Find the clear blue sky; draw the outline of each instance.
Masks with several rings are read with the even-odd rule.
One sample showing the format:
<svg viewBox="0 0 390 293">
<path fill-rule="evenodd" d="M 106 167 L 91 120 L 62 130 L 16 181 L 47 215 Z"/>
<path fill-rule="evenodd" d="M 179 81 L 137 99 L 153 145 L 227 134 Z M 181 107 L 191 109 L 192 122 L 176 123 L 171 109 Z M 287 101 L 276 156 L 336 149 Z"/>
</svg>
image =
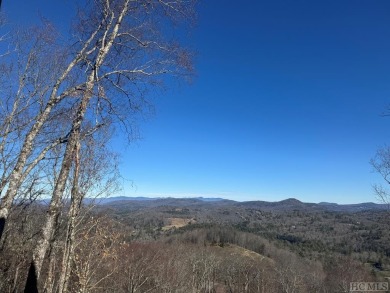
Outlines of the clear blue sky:
<svg viewBox="0 0 390 293">
<path fill-rule="evenodd" d="M 197 74 L 192 85 L 182 85 L 166 92 L 156 100 L 156 116 L 141 124 L 142 140 L 127 148 L 118 144 L 112 146 L 123 153 L 121 166 L 122 176 L 134 182 L 134 188 L 126 180 L 121 195 L 136 196 L 166 196 L 187 197 L 198 196 L 221 197 L 237 200 L 261 200 L 276 201 L 291 197 L 308 202 L 321 202 L 356 203 L 376 200 L 371 185 L 381 179 L 372 172 L 369 162 L 377 148 L 389 142 L 388 127 L 390 120 L 380 116 L 390 104 L 390 1 L 382 1 L 228 1 L 205 1 L 200 5 L 198 25 L 191 34 L 190 45 L 197 50 L 196 66 Z M 17 15 L 16 8 L 21 6 L 22 0 L 9 4 L 5 0 L 3 10 L 9 10 L 11 15 Z M 51 4 L 48 13 L 59 15 L 55 5 Z M 41 5 L 49 1 L 35 1 Z"/>
</svg>

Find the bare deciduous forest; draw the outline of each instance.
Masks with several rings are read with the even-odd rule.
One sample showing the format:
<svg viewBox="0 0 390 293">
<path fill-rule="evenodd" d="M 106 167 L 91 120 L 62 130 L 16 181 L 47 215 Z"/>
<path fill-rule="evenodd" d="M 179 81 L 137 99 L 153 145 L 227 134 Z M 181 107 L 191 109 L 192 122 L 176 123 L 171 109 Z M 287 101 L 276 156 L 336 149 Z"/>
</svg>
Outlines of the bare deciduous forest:
<svg viewBox="0 0 390 293">
<path fill-rule="evenodd" d="M 4 15 L 1 21 L 2 30 L 7 32 L 1 37 L 0 68 L 0 292 L 280 292 L 348 292 L 350 282 L 382 281 L 390 276 L 389 215 L 384 205 L 341 206 L 303 203 L 294 199 L 271 203 L 263 202 L 237 202 L 228 200 L 182 199 L 120 200 L 104 203 L 102 199 L 116 192 L 118 188 L 118 155 L 111 151 L 109 143 L 114 135 L 126 136 L 129 142 L 139 137 L 138 122 L 153 111 L 153 105 L 148 99 L 149 92 L 162 90 L 169 80 L 189 81 L 194 73 L 193 52 L 184 45 L 183 34 L 196 23 L 196 1 L 188 0 L 167 1 L 163 0 L 88 0 L 75 14 L 70 26 L 71 34 L 65 38 L 50 21 L 43 19 L 39 26 L 23 28 L 10 28 Z M 387 154 L 383 150 L 371 163 L 387 182 Z M 385 188 L 376 185 L 376 193 L 385 203 L 388 198 Z"/>
<path fill-rule="evenodd" d="M 67 287 L 69 292 L 342 292 L 348 292 L 350 282 L 365 281 L 384 281 L 389 274 L 389 221 L 388 212 L 384 206 L 339 206 L 340 210 L 321 204 L 307 204 L 291 199 L 277 203 L 257 202 L 239 202 L 220 200 L 210 202 L 199 199 L 173 199 L 133 200 L 129 198 L 107 203 L 89 200 L 82 206 L 75 227 L 75 233 Z M 29 256 L 38 239 L 47 203 L 37 202 L 26 207 L 22 205 L 16 208 L 7 226 L 14 233 L 7 233 L 2 245 L 2 292 L 23 291 L 25 278 L 23 274 L 29 267 Z M 42 291 L 56 292 L 60 287 L 62 261 L 66 246 L 69 205 L 65 205 L 49 253 L 42 266 Z"/>
</svg>

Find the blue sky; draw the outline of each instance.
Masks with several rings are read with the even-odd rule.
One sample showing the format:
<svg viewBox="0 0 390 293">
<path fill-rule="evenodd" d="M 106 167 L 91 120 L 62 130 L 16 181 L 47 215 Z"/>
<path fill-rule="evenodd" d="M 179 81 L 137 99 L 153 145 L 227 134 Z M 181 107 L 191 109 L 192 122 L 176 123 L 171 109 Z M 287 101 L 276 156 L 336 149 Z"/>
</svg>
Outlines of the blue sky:
<svg viewBox="0 0 390 293">
<path fill-rule="evenodd" d="M 372 170 L 368 162 L 378 148 L 389 142 L 388 132 L 389 118 L 380 117 L 390 103 L 390 1 L 229 1 L 213 0 L 200 3 L 198 24 L 190 36 L 189 45 L 198 51 L 195 62 L 197 74 L 192 84 L 176 86 L 166 91 L 155 100 L 156 116 L 140 124 L 143 139 L 128 147 L 123 146 L 118 138 L 112 147 L 122 153 L 121 168 L 125 186 L 119 195 L 136 196 L 167 196 L 186 197 L 199 196 L 222 197 L 237 200 L 261 200 L 276 201 L 291 197 L 308 202 L 321 202 L 356 203 L 376 200 L 371 185 L 381 180 Z M 36 1 L 42 5 L 50 5 L 43 12 L 58 16 L 60 1 Z M 3 10 L 18 18 L 17 5 L 3 1 Z M 24 10 L 23 14 L 34 13 L 35 7 Z"/>
</svg>

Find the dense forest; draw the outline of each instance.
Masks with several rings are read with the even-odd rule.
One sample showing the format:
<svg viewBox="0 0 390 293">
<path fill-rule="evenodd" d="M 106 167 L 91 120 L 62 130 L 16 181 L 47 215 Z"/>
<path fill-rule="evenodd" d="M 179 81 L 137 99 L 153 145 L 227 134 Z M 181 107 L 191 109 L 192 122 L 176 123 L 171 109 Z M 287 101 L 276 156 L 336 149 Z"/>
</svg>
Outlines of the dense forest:
<svg viewBox="0 0 390 293">
<path fill-rule="evenodd" d="M 78 217 L 76 227 L 75 256 L 72 264 L 68 286 L 70 292 L 348 292 L 350 282 L 385 281 L 390 274 L 389 215 L 385 207 L 381 205 L 360 207 L 358 211 L 350 210 L 335 211 L 327 205 L 302 203 L 292 199 L 276 203 L 256 202 L 239 202 L 220 200 L 210 202 L 199 199 L 158 199 L 154 200 L 131 200 L 102 203 L 91 201 L 84 205 Z M 46 207 L 45 201 L 26 206 L 22 204 L 12 213 L 2 244 L 1 292 L 18 292 L 23 290 L 30 251 L 35 246 Z M 46 277 L 42 285 L 42 292 L 57 292 L 66 238 L 67 217 L 61 216 L 58 230 L 50 251 L 50 257 L 43 266 Z M 62 215 L 66 215 L 68 207 L 64 207 Z"/>
</svg>

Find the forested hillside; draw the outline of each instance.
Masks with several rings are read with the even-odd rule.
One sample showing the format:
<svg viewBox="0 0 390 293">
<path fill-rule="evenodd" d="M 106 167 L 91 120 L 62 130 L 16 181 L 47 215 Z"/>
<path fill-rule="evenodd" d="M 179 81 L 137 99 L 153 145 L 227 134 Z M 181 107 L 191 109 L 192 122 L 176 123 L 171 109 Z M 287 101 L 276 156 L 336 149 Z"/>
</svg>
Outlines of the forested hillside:
<svg viewBox="0 0 390 293">
<path fill-rule="evenodd" d="M 71 292 L 341 292 L 348 290 L 350 282 L 384 281 L 386 276 L 390 276 L 389 215 L 386 210 L 365 210 L 357 212 L 344 212 L 327 210 L 320 205 L 306 204 L 292 200 L 276 203 L 254 202 L 249 204 L 223 200 L 210 202 L 194 199 L 161 199 L 155 200 L 116 201 L 101 205 L 85 205 L 77 223 L 74 261 L 72 265 L 69 286 Z M 25 279 L 20 273 L 28 268 L 28 255 L 36 240 L 42 215 L 41 211 L 46 206 L 42 203 L 33 205 L 26 209 L 21 206 L 15 212 L 8 227 L 19 234 L 9 234 L 2 243 L 4 253 L 2 259 L 1 292 L 22 291 Z M 66 236 L 60 228 L 52 246 L 50 262 L 44 263 L 44 270 L 50 278 L 45 281 L 45 290 L 55 290 L 58 285 L 56 276 L 60 273 L 60 266 Z M 61 226 L 66 226 L 67 218 L 61 217 Z"/>
</svg>

